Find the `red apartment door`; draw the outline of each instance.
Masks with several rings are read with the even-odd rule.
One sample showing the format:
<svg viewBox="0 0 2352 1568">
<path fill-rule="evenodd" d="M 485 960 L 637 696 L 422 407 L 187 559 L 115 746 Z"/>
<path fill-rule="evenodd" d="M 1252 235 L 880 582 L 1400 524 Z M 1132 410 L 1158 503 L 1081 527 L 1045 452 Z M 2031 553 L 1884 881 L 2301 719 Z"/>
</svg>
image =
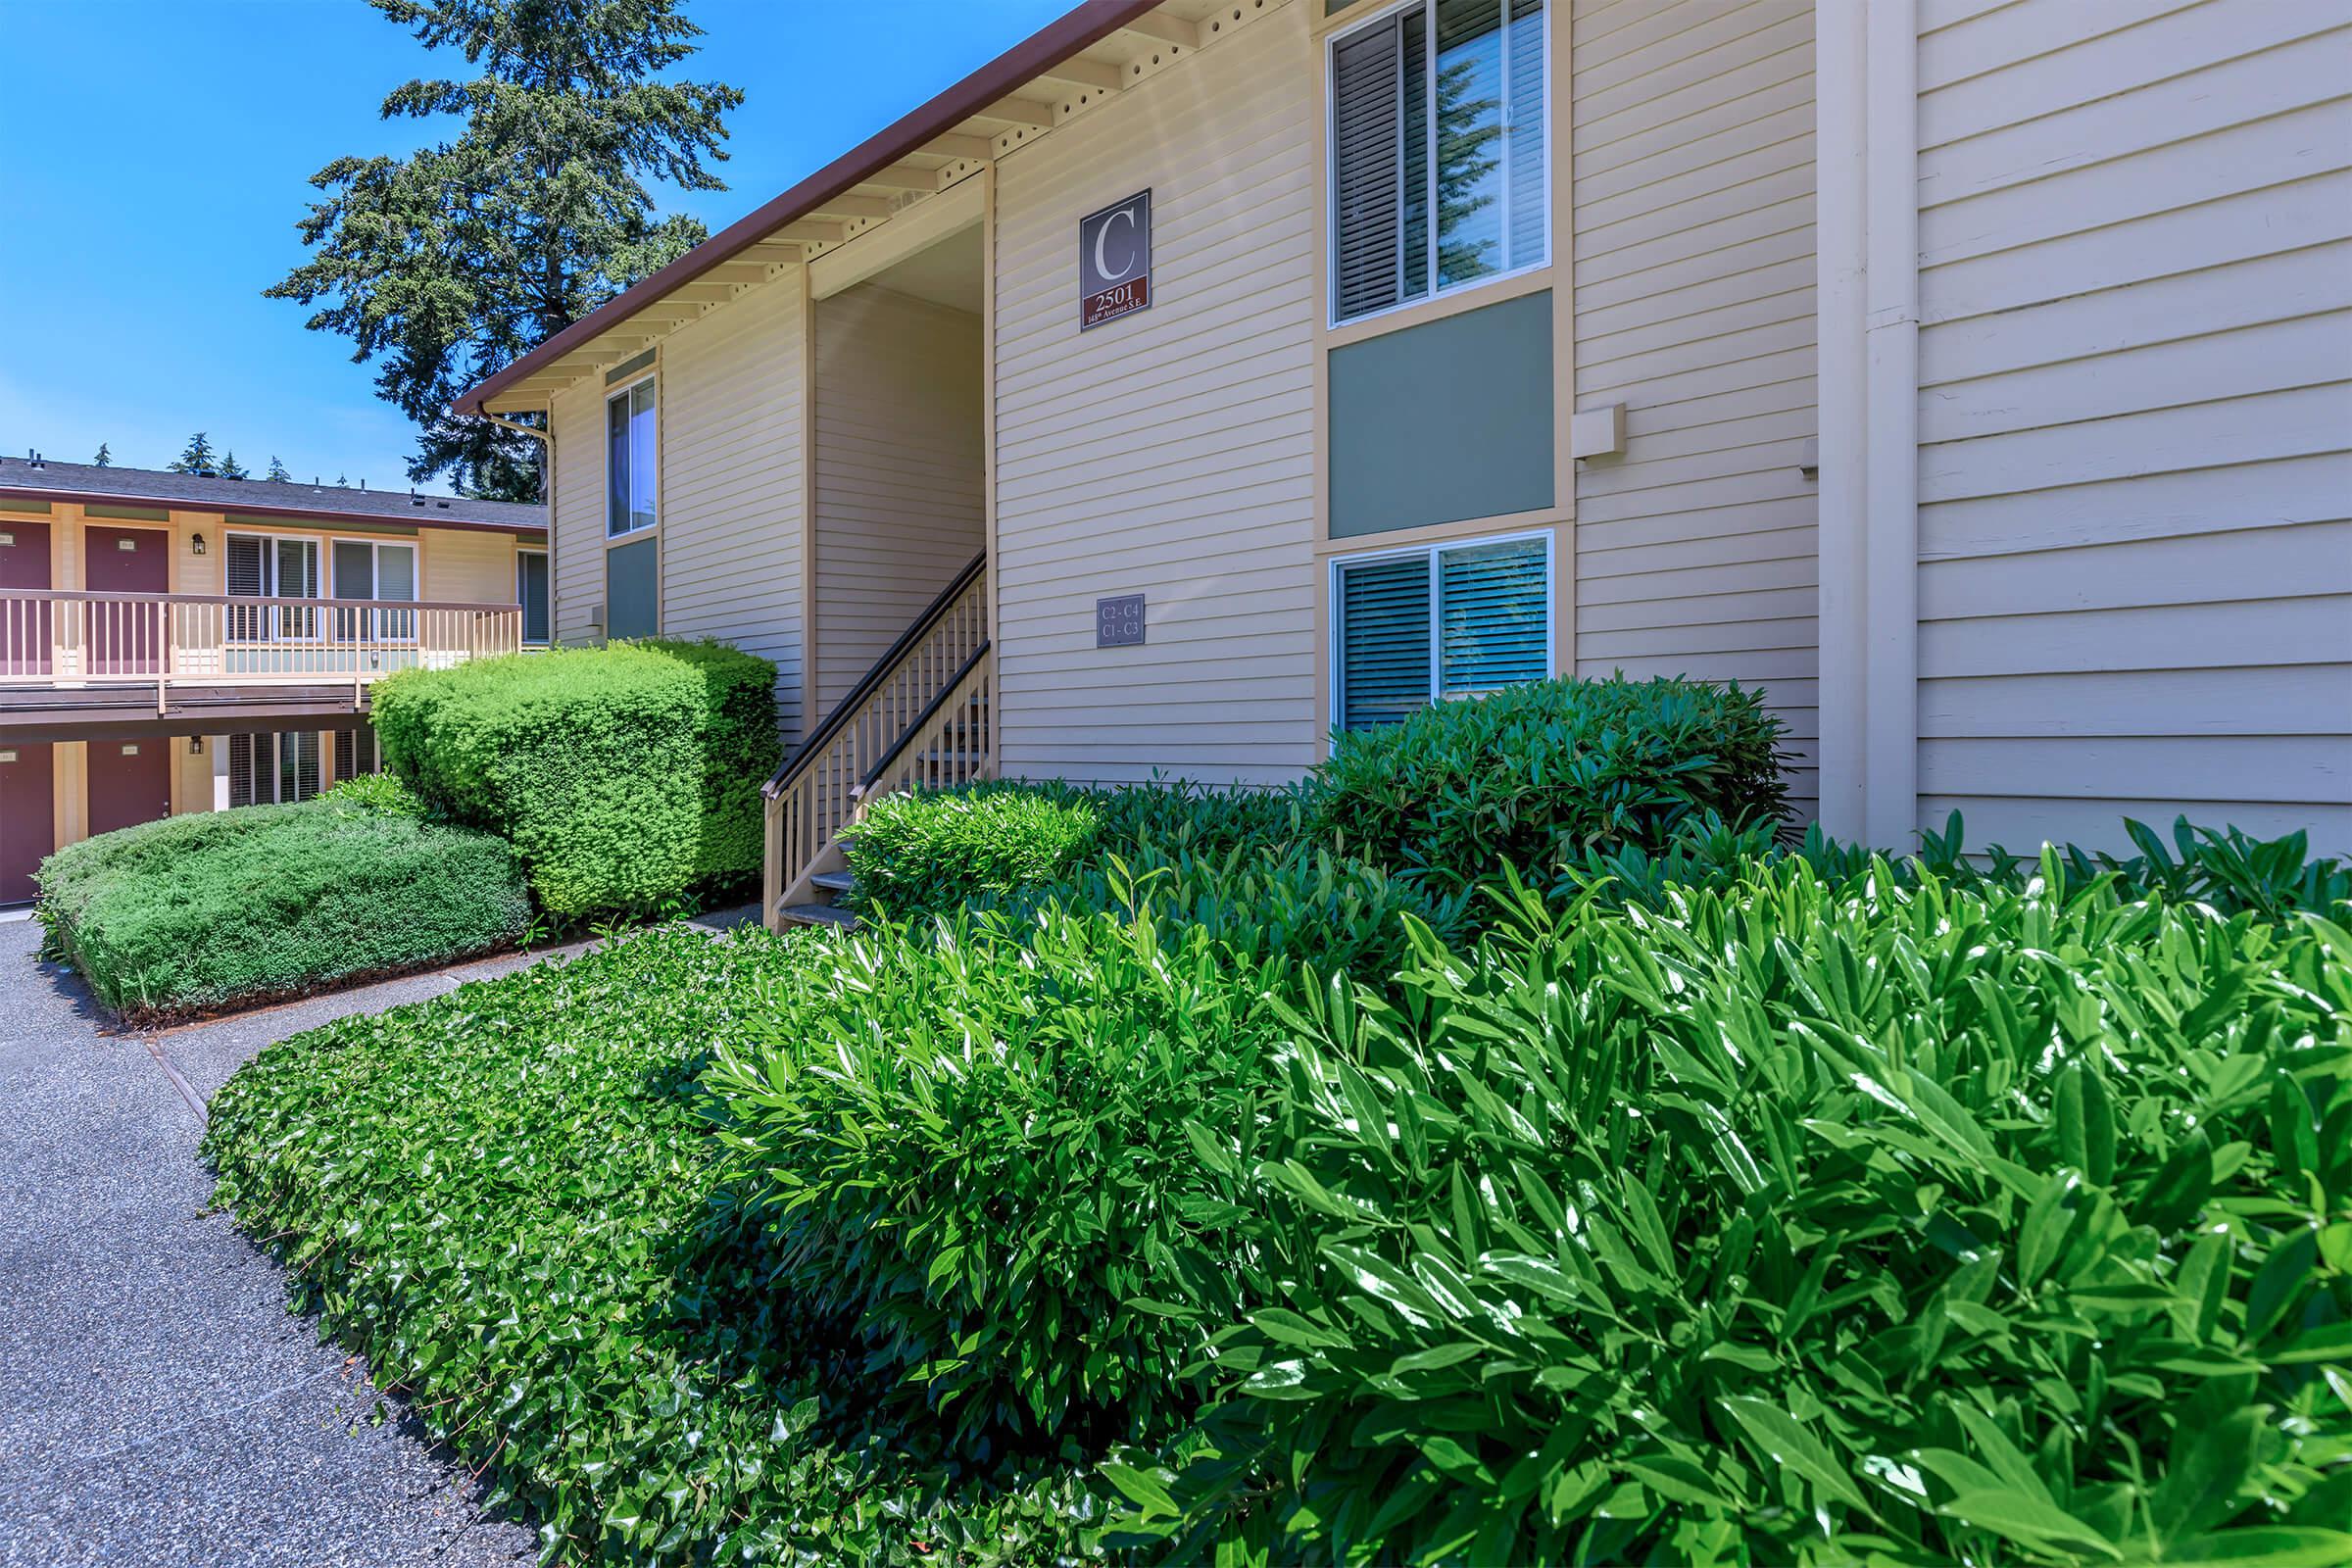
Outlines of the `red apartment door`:
<svg viewBox="0 0 2352 1568">
<path fill-rule="evenodd" d="M 84 528 L 86 585 L 93 594 L 162 595 L 168 592 L 170 533 L 164 530 L 91 525 Z M 92 674 L 154 674 L 160 671 L 162 637 L 157 606 L 148 603 L 99 600 L 91 605 Z"/>
<path fill-rule="evenodd" d="M 123 741 L 92 741 L 87 743 L 87 788 L 89 831 L 92 836 L 161 818 L 170 814 L 172 739 L 161 735 Z"/>
<path fill-rule="evenodd" d="M 6 590 L 48 590 L 51 586 L 51 529 L 47 521 L 26 521 L 0 513 L 0 675 L 37 675 L 50 673 L 52 607 L 47 601 L 8 598 Z"/>
<path fill-rule="evenodd" d="M 49 744 L 23 744 L 0 741 L 0 904 L 31 900 L 35 892 L 32 875 L 40 860 L 53 850 L 53 786 L 52 750 Z"/>
</svg>

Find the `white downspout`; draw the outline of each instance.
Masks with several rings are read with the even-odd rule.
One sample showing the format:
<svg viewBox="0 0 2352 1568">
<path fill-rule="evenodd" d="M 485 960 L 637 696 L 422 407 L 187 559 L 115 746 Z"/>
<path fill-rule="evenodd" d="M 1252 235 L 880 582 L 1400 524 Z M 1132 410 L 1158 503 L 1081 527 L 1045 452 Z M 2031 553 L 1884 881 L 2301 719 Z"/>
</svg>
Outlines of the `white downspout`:
<svg viewBox="0 0 2352 1568">
<path fill-rule="evenodd" d="M 476 416 L 502 428 L 540 440 L 545 446 L 544 492 L 547 514 L 546 542 L 549 608 L 548 624 L 548 646 L 555 647 L 558 618 L 557 596 L 558 572 L 556 559 L 556 497 L 557 475 L 553 436 L 553 411 L 551 398 L 545 429 L 524 425 L 481 410 Z"/>
</svg>

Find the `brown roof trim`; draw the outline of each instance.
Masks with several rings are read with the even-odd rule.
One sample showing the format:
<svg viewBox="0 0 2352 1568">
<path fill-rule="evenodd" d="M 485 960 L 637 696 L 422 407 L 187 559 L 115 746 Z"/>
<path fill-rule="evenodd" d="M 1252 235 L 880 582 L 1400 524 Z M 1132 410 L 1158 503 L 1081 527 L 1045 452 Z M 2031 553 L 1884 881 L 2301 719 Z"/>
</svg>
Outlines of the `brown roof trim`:
<svg viewBox="0 0 2352 1568">
<path fill-rule="evenodd" d="M 1159 0 L 1083 0 L 1072 10 L 862 143 L 585 317 L 551 336 L 524 356 L 461 395 L 451 407 L 456 414 L 485 414 L 500 393 L 620 322 L 652 301 L 736 256 L 773 231 L 839 196 L 1038 75 L 1155 8 Z"/>
<path fill-rule="evenodd" d="M 547 526 L 456 519 L 433 515 L 434 508 L 414 509 L 424 515 L 367 511 L 245 504 L 229 507 L 194 502 L 184 497 L 146 496 L 120 492 L 86 492 L 0 484 L 0 497 L 87 506 L 144 507 L 171 512 L 221 516 L 236 515 L 270 516 L 333 524 L 339 522 L 412 525 L 421 528 L 498 533 L 530 538 L 545 538 Z M 103 522 L 116 522 L 123 519 L 102 518 Z M 137 527 L 137 521 L 127 521 L 123 525 Z"/>
</svg>

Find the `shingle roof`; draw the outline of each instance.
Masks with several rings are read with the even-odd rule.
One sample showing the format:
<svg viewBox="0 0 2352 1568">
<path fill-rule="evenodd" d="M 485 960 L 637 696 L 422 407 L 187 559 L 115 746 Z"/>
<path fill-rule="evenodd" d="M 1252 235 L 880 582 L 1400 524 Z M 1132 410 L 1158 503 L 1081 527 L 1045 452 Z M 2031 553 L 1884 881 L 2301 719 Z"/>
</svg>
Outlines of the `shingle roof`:
<svg viewBox="0 0 2352 1568">
<path fill-rule="evenodd" d="M 467 526 L 518 531 L 544 530 L 547 509 L 538 505 L 312 484 L 228 479 L 156 470 L 0 457 L 0 494 L 37 499 L 120 502 L 187 510 L 335 518 L 397 520 L 424 526 Z"/>
</svg>

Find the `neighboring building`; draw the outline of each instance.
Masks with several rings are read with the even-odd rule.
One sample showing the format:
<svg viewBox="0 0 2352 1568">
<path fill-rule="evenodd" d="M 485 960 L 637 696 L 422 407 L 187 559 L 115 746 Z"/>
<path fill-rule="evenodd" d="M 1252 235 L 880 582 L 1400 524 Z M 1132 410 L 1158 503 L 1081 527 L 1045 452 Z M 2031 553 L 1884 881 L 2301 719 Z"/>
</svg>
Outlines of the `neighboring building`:
<svg viewBox="0 0 2352 1568">
<path fill-rule="evenodd" d="M 1097 0 L 1073 12 L 466 395 L 463 410 L 545 415 L 553 427 L 555 631 L 564 641 L 647 631 L 728 637 L 777 661 L 796 763 L 772 797 L 771 879 L 799 896 L 859 795 L 920 774 L 1283 781 L 1313 764 L 1329 731 L 1540 673 L 1687 674 L 1759 684 L 1789 727 L 1801 806 L 1838 832 L 1899 848 L 1961 808 L 1973 841 L 2120 843 L 2124 814 L 2352 838 L 2352 17 L 2341 0 Z"/>
<path fill-rule="evenodd" d="M 375 769 L 375 746 L 366 721 L 368 683 L 393 668 L 446 664 L 547 638 L 545 509 L 533 506 L 0 458 L 0 904 L 29 898 L 37 861 L 64 843 L 170 814 L 311 796 L 338 778 Z"/>
</svg>

